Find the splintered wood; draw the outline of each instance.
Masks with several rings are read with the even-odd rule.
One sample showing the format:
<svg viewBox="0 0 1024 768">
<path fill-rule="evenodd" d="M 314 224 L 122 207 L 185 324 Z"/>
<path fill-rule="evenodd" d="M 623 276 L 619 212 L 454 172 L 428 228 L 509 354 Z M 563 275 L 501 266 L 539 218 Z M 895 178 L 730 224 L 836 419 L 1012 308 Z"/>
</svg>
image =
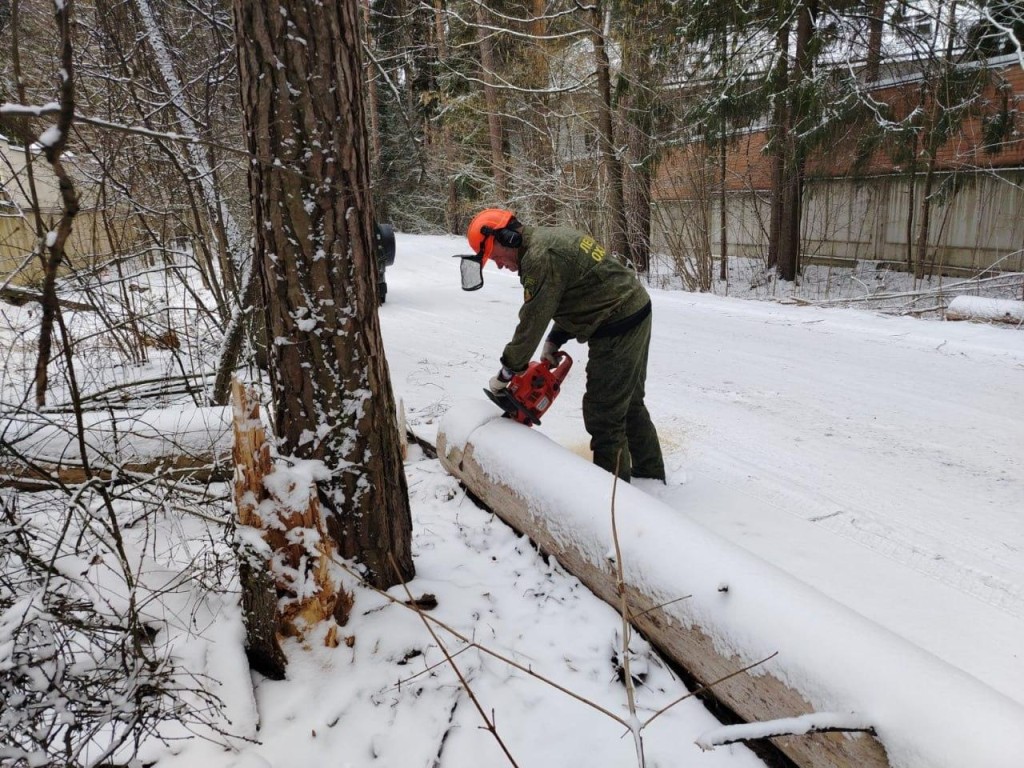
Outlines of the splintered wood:
<svg viewBox="0 0 1024 768">
<path fill-rule="evenodd" d="M 304 491 L 296 486 L 301 475 L 288 473 L 285 465 L 275 466 L 259 413 L 259 404 L 253 391 L 236 380 L 232 382 L 233 425 L 234 435 L 233 456 L 235 465 L 234 496 L 240 524 L 256 529 L 271 551 L 266 566 L 272 573 L 277 594 L 276 635 L 303 638 L 305 628 L 332 617 L 344 625 L 351 605 L 351 596 L 340 590 L 333 575 L 332 562 L 337 554 L 335 543 L 328 533 L 314 484 Z"/>
<path fill-rule="evenodd" d="M 252 389 L 244 386 L 237 379 L 232 381 L 232 419 L 234 437 L 232 453 L 235 468 L 234 479 L 234 496 L 239 522 L 243 525 L 262 528 L 257 512 L 260 502 L 267 494 L 262 481 L 272 470 L 269 447 L 259 413 L 259 404 Z"/>
<path fill-rule="evenodd" d="M 403 400 L 399 399 L 397 407 L 397 417 L 401 456 L 403 461 L 408 460 L 408 435 L 405 408 Z"/>
</svg>

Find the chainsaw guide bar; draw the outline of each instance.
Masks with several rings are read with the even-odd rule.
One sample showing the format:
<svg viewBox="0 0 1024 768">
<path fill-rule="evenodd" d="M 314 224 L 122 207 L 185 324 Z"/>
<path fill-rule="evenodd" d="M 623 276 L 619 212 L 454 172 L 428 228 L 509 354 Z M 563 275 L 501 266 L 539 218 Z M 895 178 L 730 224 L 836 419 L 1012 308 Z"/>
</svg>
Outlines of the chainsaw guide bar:
<svg viewBox="0 0 1024 768">
<path fill-rule="evenodd" d="M 528 426 L 536 425 L 540 425 L 540 420 L 533 417 L 528 410 L 516 402 L 507 392 L 500 394 L 496 394 L 488 388 L 484 388 L 483 391 L 491 401 L 504 411 L 503 418 L 511 418 Z"/>
</svg>

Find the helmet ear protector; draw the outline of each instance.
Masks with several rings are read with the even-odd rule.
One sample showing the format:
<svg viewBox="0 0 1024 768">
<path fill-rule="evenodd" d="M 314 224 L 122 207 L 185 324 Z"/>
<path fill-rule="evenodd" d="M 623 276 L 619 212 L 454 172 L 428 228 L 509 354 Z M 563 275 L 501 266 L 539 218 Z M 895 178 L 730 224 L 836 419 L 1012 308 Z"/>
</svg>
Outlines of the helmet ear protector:
<svg viewBox="0 0 1024 768">
<path fill-rule="evenodd" d="M 489 226 L 482 226 L 480 230 L 482 235 L 494 237 L 495 241 L 507 248 L 520 248 L 523 243 L 523 237 L 521 232 L 512 229 L 512 225 L 518 223 L 514 217 L 505 227 L 495 229 Z"/>
</svg>

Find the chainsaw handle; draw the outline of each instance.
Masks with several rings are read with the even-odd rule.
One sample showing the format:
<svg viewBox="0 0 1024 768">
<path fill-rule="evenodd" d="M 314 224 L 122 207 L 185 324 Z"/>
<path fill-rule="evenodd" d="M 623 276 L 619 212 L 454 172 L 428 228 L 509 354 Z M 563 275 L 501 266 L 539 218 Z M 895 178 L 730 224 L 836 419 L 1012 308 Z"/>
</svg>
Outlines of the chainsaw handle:
<svg viewBox="0 0 1024 768">
<path fill-rule="evenodd" d="M 559 383 L 564 380 L 573 364 L 573 359 L 567 352 L 559 350 L 556 354 L 558 361 L 556 365 L 548 367 L 553 371 L 554 376 Z"/>
<path fill-rule="evenodd" d="M 554 354 L 556 361 L 555 363 L 548 363 L 548 369 L 555 369 L 564 362 L 567 357 L 570 361 L 571 366 L 571 358 L 568 353 L 562 350 L 557 350 Z"/>
</svg>

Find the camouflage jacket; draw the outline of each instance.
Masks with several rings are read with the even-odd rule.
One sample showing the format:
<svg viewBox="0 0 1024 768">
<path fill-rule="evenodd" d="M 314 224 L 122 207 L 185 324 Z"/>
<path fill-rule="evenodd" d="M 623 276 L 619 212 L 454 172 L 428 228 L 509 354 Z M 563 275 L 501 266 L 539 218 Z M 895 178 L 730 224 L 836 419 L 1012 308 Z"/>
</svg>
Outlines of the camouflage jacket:
<svg viewBox="0 0 1024 768">
<path fill-rule="evenodd" d="M 635 271 L 610 254 L 590 236 L 583 232 L 563 227 L 527 227 L 523 229 L 524 246 L 520 253 L 519 273 L 524 292 L 524 302 L 519 313 L 519 322 L 512 340 L 505 348 L 501 360 L 504 366 L 516 373 L 525 369 L 551 321 L 555 322 L 554 335 L 564 340 L 573 337 L 585 344 L 601 326 L 624 319 L 644 308 L 650 300 Z"/>
</svg>

